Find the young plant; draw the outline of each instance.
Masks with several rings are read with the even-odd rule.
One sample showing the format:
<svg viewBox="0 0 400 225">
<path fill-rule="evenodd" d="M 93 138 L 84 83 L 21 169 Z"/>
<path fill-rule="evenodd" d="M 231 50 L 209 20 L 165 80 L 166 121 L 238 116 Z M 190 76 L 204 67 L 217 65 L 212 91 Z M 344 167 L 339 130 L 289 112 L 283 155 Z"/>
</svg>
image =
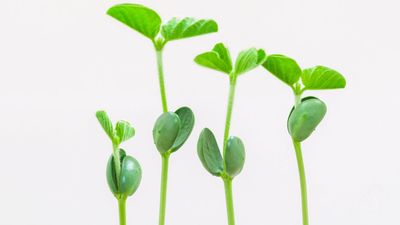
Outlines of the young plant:
<svg viewBox="0 0 400 225">
<path fill-rule="evenodd" d="M 302 70 L 295 60 L 283 55 L 274 54 L 269 56 L 263 65 L 268 71 L 286 84 L 290 86 L 295 96 L 295 103 L 289 115 L 287 122 L 288 131 L 291 136 L 296 155 L 298 166 L 300 181 L 302 204 L 303 225 L 309 225 L 306 181 L 305 170 L 302 155 L 301 142 L 308 138 L 322 120 L 326 113 L 327 108 L 324 102 L 315 97 L 301 97 L 304 91 L 309 90 L 320 90 L 344 88 L 346 85 L 346 80 L 341 74 L 334 70 L 323 66 L 316 66 Z"/>
<path fill-rule="evenodd" d="M 127 155 L 125 151 L 120 146 L 120 144 L 134 136 L 135 132 L 134 128 L 126 121 L 118 121 L 114 129 L 112 122 L 105 111 L 97 111 L 96 116 L 100 124 L 112 142 L 113 151 L 108 161 L 106 173 L 107 180 L 110 190 L 118 201 L 120 225 L 126 225 L 126 199 L 135 193 L 140 183 L 142 174 L 140 165 L 136 159 L 131 156 Z"/>
<path fill-rule="evenodd" d="M 264 51 L 260 49 L 251 48 L 240 52 L 236 59 L 235 65 L 233 66 L 229 51 L 222 43 L 217 43 L 211 51 L 199 55 L 195 58 L 195 62 L 199 65 L 225 73 L 229 76 L 230 85 L 223 143 L 223 152 L 222 156 L 214 135 L 210 129 L 204 128 L 201 133 L 197 145 L 197 149 L 198 155 L 202 164 L 208 172 L 215 176 L 222 178 L 224 183 L 228 223 L 230 225 L 235 225 L 232 189 L 232 179 L 241 172 L 245 161 L 245 148 L 243 143 L 240 138 L 233 136 L 229 136 L 230 125 L 234 100 L 235 90 L 237 78 L 241 75 L 255 68 L 260 65 L 265 61 L 266 55 Z"/>
<path fill-rule="evenodd" d="M 161 187 L 160 196 L 159 225 L 165 225 L 166 198 L 168 173 L 168 163 L 170 154 L 176 151 L 186 140 L 190 134 L 194 123 L 194 117 L 192 112 L 189 108 L 185 107 L 179 109 L 175 112 L 168 112 L 167 100 L 164 79 L 162 54 L 165 46 L 168 42 L 181 39 L 212 33 L 218 31 L 218 26 L 215 21 L 207 19 L 196 19 L 188 17 L 182 18 L 173 18 L 163 24 L 159 15 L 153 10 L 141 5 L 135 4 L 121 4 L 111 7 L 107 12 L 107 14 L 150 39 L 154 46 L 156 55 L 160 91 L 163 113 L 157 121 L 153 131 L 154 142 L 162 157 Z"/>
</svg>

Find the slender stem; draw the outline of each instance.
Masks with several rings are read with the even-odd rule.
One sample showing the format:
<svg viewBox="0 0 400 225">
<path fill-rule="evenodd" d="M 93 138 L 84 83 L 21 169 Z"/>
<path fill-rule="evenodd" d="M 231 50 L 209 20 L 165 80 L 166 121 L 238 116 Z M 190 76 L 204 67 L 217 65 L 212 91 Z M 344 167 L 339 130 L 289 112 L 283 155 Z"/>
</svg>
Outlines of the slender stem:
<svg viewBox="0 0 400 225">
<path fill-rule="evenodd" d="M 301 102 L 301 94 L 295 94 L 295 107 L 299 106 L 299 105 Z"/>
<path fill-rule="evenodd" d="M 228 225 L 235 225 L 234 207 L 233 204 L 232 185 L 232 179 L 230 178 L 224 178 L 223 181 L 224 181 L 224 185 L 226 202 L 227 213 L 228 221 Z"/>
<path fill-rule="evenodd" d="M 118 144 L 113 143 L 113 155 L 115 168 L 117 181 L 117 184 L 119 184 L 120 174 L 121 167 L 120 162 L 120 153 Z"/>
<path fill-rule="evenodd" d="M 162 102 L 162 106 L 163 112 L 167 112 L 168 110 L 166 95 L 164 79 L 163 65 L 162 54 L 162 50 L 156 50 L 157 62 L 158 74 L 160 90 L 161 98 Z"/>
<path fill-rule="evenodd" d="M 168 173 L 168 169 L 169 159 L 170 153 L 165 153 L 167 154 L 162 154 L 162 166 L 161 179 L 160 198 L 159 218 L 159 225 L 164 225 L 165 223 L 166 200 L 167 190 Z"/>
<path fill-rule="evenodd" d="M 123 197 L 119 199 L 118 198 L 119 213 L 120 225 L 126 225 L 126 198 Z"/>
<path fill-rule="evenodd" d="M 235 92 L 236 82 L 236 76 L 233 74 L 231 75 L 232 79 L 230 80 L 230 84 L 228 102 L 226 116 L 225 129 L 224 133 L 223 146 L 223 155 L 225 155 L 226 147 L 226 143 L 229 136 L 230 127 L 232 112 L 232 108 L 233 108 Z"/>
<path fill-rule="evenodd" d="M 293 144 L 295 149 L 298 166 L 300 181 L 301 190 L 302 206 L 303 225 L 308 225 L 308 211 L 307 194 L 306 181 L 304 165 L 302 156 L 301 143 L 293 140 Z"/>
</svg>

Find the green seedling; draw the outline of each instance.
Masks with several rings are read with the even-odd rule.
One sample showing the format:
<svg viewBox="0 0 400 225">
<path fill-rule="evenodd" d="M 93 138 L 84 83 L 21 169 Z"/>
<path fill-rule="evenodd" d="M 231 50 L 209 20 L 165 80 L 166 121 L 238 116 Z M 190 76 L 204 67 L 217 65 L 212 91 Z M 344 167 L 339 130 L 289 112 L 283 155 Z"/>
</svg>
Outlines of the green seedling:
<svg viewBox="0 0 400 225">
<path fill-rule="evenodd" d="M 164 82 L 163 57 L 162 56 L 165 45 L 171 41 L 193 37 L 211 33 L 218 31 L 218 26 L 215 21 L 207 19 L 195 19 L 190 17 L 180 18 L 173 18 L 165 23 L 162 23 L 161 17 L 153 10 L 142 5 L 136 4 L 121 4 L 111 7 L 107 12 L 107 14 L 143 35 L 152 41 L 156 54 L 157 66 L 160 91 L 163 112 L 168 114 L 162 115 L 157 121 L 155 131 L 153 132 L 155 145 L 160 152 L 162 157 L 162 170 L 160 198 L 159 225 L 165 225 L 166 196 L 167 188 L 168 166 L 169 155 L 180 147 L 188 137 L 193 127 L 194 119 L 192 111 L 186 107 L 182 108 L 174 113 L 172 112 L 168 113 L 168 107 L 167 103 L 166 90 Z M 185 122 L 189 122 L 191 126 L 188 133 L 181 133 Z M 172 129 L 170 135 L 163 132 L 159 133 L 160 126 L 165 126 L 164 130 Z M 175 140 L 173 138 L 177 133 L 178 135 Z M 174 142 L 173 146 L 169 145 Z M 178 118 L 182 120 L 179 122 Z M 183 115 L 178 114 L 183 113 Z"/>
<path fill-rule="evenodd" d="M 134 136 L 135 132 L 134 128 L 126 121 L 118 121 L 114 129 L 112 122 L 105 111 L 98 111 L 96 114 L 97 119 L 112 142 L 113 150 L 112 154 L 108 160 L 106 172 L 107 182 L 112 193 L 118 201 L 120 225 L 126 225 L 126 201 L 129 196 L 133 195 L 139 186 L 141 180 L 142 172 L 140 165 L 136 159 L 131 156 L 127 155 L 125 151 L 120 146 L 121 143 L 126 141 Z"/>
<path fill-rule="evenodd" d="M 283 55 L 267 55 L 267 59 L 263 65 L 269 72 L 289 86 L 293 91 L 295 98 L 295 104 L 290 113 L 288 118 L 287 125 L 288 131 L 291 136 L 296 155 L 298 166 L 300 180 L 302 203 L 302 207 L 303 225 L 309 225 L 308 210 L 306 180 L 301 146 L 301 142 L 307 139 L 312 133 L 325 116 L 327 108 L 324 102 L 315 97 L 301 97 L 304 91 L 309 90 L 320 90 L 344 88 L 346 85 L 346 80 L 340 73 L 332 69 L 322 66 L 317 66 L 302 70 L 295 60 Z"/>
<path fill-rule="evenodd" d="M 200 135 L 197 145 L 197 149 L 198 155 L 202 164 L 207 171 L 213 175 L 222 178 L 224 183 L 228 223 L 230 225 L 234 225 L 235 223 L 232 188 L 232 179 L 242 171 L 245 160 L 245 148 L 243 143 L 240 138 L 229 135 L 232 112 L 237 78 L 241 75 L 255 68 L 263 63 L 267 57 L 264 51 L 251 48 L 240 52 L 236 59 L 235 65 L 233 65 L 229 50 L 221 43 L 217 43 L 211 51 L 199 55 L 195 58 L 195 62 L 200 65 L 208 68 L 222 72 L 228 75 L 230 83 L 228 102 L 223 143 L 223 152 L 222 156 L 214 135 L 210 129 L 204 128 Z"/>
</svg>

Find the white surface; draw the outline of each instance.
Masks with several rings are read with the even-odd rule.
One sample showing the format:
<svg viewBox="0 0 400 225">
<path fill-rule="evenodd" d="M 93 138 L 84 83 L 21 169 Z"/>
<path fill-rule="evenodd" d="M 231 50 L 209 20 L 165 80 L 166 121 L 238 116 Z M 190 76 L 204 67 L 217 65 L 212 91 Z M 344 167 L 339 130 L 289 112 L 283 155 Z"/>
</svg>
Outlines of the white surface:
<svg viewBox="0 0 400 225">
<path fill-rule="evenodd" d="M 328 104 L 328 114 L 313 136 L 304 143 L 304 156 L 308 181 L 310 224 L 399 225 L 400 179 L 399 127 L 400 103 L 397 89 L 400 82 L 398 71 L 400 45 L 398 1 L 350 1 L 346 0 L 326 1 L 250 1 L 162 1 L 137 1 L 153 8 L 161 14 L 164 20 L 174 16 L 191 16 L 217 19 L 221 32 L 211 35 L 169 43 L 165 50 L 165 71 L 169 105 L 171 109 L 188 104 L 196 113 L 196 126 L 190 139 L 171 159 L 167 215 L 167 225 L 209 225 L 226 224 L 225 206 L 222 181 L 204 171 L 197 157 L 195 144 L 202 127 L 209 126 L 222 141 L 228 85 L 226 75 L 196 66 L 192 60 L 196 54 L 209 50 L 217 41 L 227 43 L 234 56 L 240 50 L 253 46 L 263 48 L 269 53 L 282 53 L 297 59 L 303 68 L 319 64 L 335 68 L 346 76 L 348 85 L 345 90 L 308 93 L 317 95 Z M 105 15 L 105 10 L 118 1 L 72 0 L 65 1 L 43 0 L 2 0 L 0 10 L 0 115 L 2 119 L 0 133 L 0 225 L 56 225 L 87 224 L 106 225 L 117 224 L 116 202 L 109 191 L 105 179 L 105 165 L 111 150 L 110 144 L 94 117 L 95 110 L 106 108 L 113 120 L 124 119 L 131 121 L 138 134 L 123 146 L 141 162 L 144 171 L 142 183 L 138 191 L 128 202 L 128 224 L 157 224 L 160 171 L 160 158 L 152 142 L 152 126 L 161 109 L 156 72 L 155 57 L 150 41 Z M 233 181 L 237 225 L 273 224 L 278 225 L 301 224 L 300 197 L 296 159 L 284 124 L 293 101 L 289 88 L 260 68 L 239 78 L 231 134 L 240 136 L 246 144 L 247 160 L 244 171 Z"/>
</svg>

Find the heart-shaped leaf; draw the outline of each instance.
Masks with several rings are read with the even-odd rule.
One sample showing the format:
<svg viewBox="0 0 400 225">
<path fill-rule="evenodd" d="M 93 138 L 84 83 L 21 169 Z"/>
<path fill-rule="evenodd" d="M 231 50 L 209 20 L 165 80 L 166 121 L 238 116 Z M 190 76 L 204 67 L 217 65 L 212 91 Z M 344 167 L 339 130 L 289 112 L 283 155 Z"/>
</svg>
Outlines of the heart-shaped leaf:
<svg viewBox="0 0 400 225">
<path fill-rule="evenodd" d="M 193 113 L 191 109 L 187 107 L 180 107 L 175 113 L 179 116 L 180 120 L 180 127 L 178 135 L 172 147 L 172 152 L 176 151 L 183 145 L 190 135 L 192 131 L 194 126 L 195 118 Z"/>
<path fill-rule="evenodd" d="M 218 26 L 216 22 L 212 20 L 206 19 L 199 19 L 199 20 L 192 18 L 187 17 L 182 19 L 174 18 L 170 20 L 165 24 L 161 28 L 161 33 L 167 42 L 168 41 L 186 38 L 210 33 L 218 31 Z"/>
<path fill-rule="evenodd" d="M 105 111 L 97 111 L 96 114 L 96 116 L 100 124 L 104 130 L 111 140 L 113 140 L 114 135 L 114 131 L 112 123 L 110 119 Z"/>
<path fill-rule="evenodd" d="M 318 99 L 314 97 L 307 97 L 302 99 L 302 102 L 295 108 L 291 112 L 288 118 L 288 122 L 287 124 L 289 133 L 295 141 L 300 142 L 308 138 L 325 116 L 327 109 L 325 103 Z"/>
<path fill-rule="evenodd" d="M 306 89 L 310 90 L 333 89 L 344 88 L 346 85 L 346 81 L 344 77 L 338 72 L 334 70 L 327 67 L 321 66 L 315 66 L 315 67 L 304 69 L 301 76 L 303 85 L 304 85 Z"/>
<path fill-rule="evenodd" d="M 227 141 L 226 150 L 224 156 L 226 172 L 232 178 L 239 174 L 242 170 L 244 165 L 245 159 L 245 148 L 243 143 L 240 138 L 236 137 L 230 137 Z"/>
<path fill-rule="evenodd" d="M 131 126 L 129 122 L 125 121 L 118 121 L 116 125 L 116 135 L 118 136 L 119 140 L 120 143 L 129 139 L 134 136 L 135 132 L 134 128 Z"/>
<path fill-rule="evenodd" d="M 140 165 L 138 161 L 134 158 L 130 156 L 126 156 L 123 160 L 121 165 L 121 169 L 119 191 L 121 194 L 127 197 L 133 195 L 139 186 L 141 180 L 142 174 L 141 166 Z"/>
<path fill-rule="evenodd" d="M 223 160 L 220 152 L 214 135 L 211 130 L 207 129 L 209 128 L 204 128 L 200 135 L 197 145 L 197 152 L 201 162 L 205 169 L 210 173 L 215 176 L 219 176 L 222 174 L 224 167 Z"/>
<path fill-rule="evenodd" d="M 228 74 L 230 74 L 232 70 L 232 62 L 231 57 L 229 51 L 230 50 L 226 48 L 223 43 L 218 43 L 213 47 L 212 51 L 206 52 L 199 55 L 193 60 L 198 64 L 202 66 L 222 72 Z"/>
<path fill-rule="evenodd" d="M 161 19 L 159 15 L 153 10 L 141 5 L 135 4 L 119 4 L 110 8 L 107 12 L 107 14 L 142 34 L 147 37 L 153 40 L 157 35 L 159 33 L 161 24 Z"/>
<path fill-rule="evenodd" d="M 237 76 L 249 71 L 255 68 L 261 64 L 265 62 L 266 56 L 265 51 L 261 49 L 257 50 L 256 48 L 251 48 L 240 52 L 236 60 L 235 67 L 235 73 Z"/>
<path fill-rule="evenodd" d="M 276 77 L 290 86 L 294 85 L 299 80 L 302 73 L 302 71 L 296 61 L 291 58 L 288 57 L 283 55 L 273 54 L 274 55 L 269 55 L 263 65 L 264 69 L 265 68 Z"/>
<path fill-rule="evenodd" d="M 154 126 L 153 131 L 153 139 L 156 146 L 159 152 L 163 154 L 170 150 L 174 143 L 178 135 L 180 128 L 180 119 L 178 115 L 176 113 L 172 112 L 165 112 L 158 118 Z"/>
</svg>

